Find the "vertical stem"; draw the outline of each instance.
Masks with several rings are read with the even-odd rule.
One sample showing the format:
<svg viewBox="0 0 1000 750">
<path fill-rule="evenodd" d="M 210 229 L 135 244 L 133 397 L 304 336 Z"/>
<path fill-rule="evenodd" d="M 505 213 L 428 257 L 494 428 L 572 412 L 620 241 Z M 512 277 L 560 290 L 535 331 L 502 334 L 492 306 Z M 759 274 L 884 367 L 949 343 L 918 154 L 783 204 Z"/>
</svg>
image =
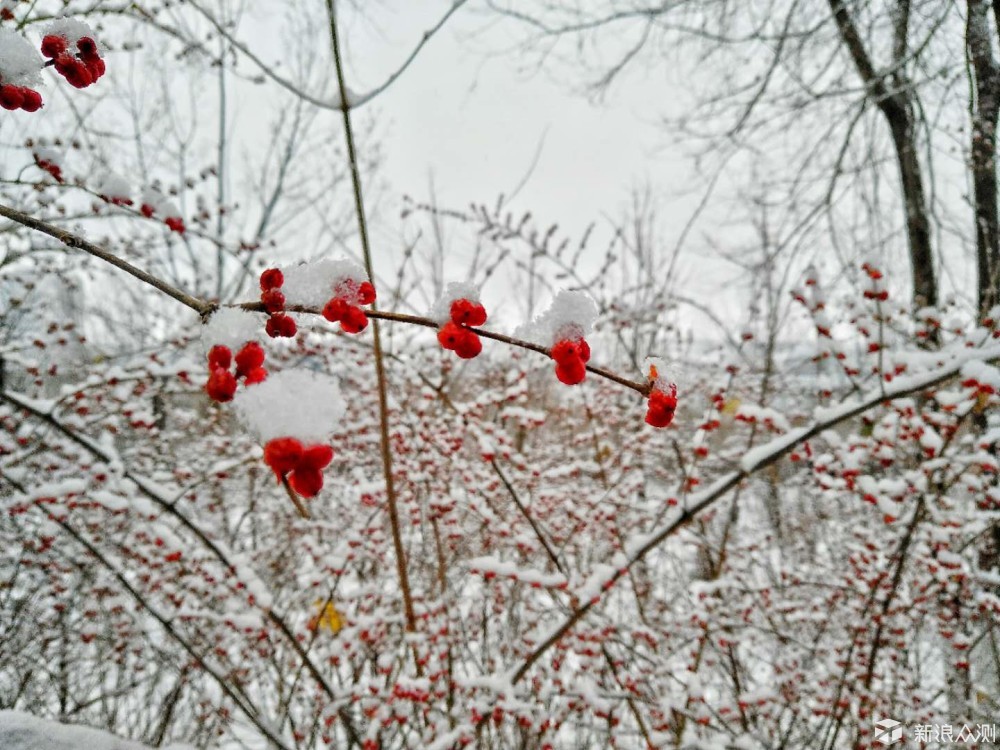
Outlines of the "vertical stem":
<svg viewBox="0 0 1000 750">
<path fill-rule="evenodd" d="M 224 285 L 224 254 L 222 245 L 224 226 L 224 217 L 223 206 L 225 201 L 227 105 L 226 86 L 226 46 L 224 37 L 220 37 L 220 44 L 218 78 L 219 114 L 218 127 L 217 160 L 217 211 L 216 236 L 220 243 L 216 250 L 216 298 L 221 299 Z"/>
<path fill-rule="evenodd" d="M 393 478 L 385 368 L 381 341 L 379 319 L 371 318 L 373 336 L 375 368 L 377 378 L 380 424 L 380 444 L 383 472 L 386 486 L 387 502 L 400 586 L 402 593 L 405 617 L 408 631 L 415 632 L 416 622 L 409 582 L 404 547 L 402 543 L 396 493 Z M 349 96 L 344 77 L 343 63 L 339 41 L 334 0 L 326 0 L 330 26 L 330 33 L 337 79 L 354 196 L 354 200 L 365 267 L 369 278 L 374 282 L 372 258 L 362 191 L 361 180 L 351 121 Z"/>
</svg>

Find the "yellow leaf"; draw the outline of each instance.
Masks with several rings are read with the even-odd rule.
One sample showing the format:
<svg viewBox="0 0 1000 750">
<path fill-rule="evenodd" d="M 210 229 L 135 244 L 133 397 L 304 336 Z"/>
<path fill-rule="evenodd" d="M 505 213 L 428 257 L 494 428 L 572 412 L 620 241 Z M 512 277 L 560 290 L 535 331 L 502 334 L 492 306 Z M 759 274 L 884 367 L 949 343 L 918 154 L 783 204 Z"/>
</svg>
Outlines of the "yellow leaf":
<svg viewBox="0 0 1000 750">
<path fill-rule="evenodd" d="M 342 618 L 340 614 L 330 601 L 316 600 L 314 604 L 318 611 L 309 621 L 307 625 L 310 631 L 315 631 L 319 629 L 325 629 L 335 634 L 342 628 L 343 624 Z"/>
<path fill-rule="evenodd" d="M 736 397 L 726 400 L 722 409 L 722 413 L 728 415 L 735 414 L 741 405 L 741 401 Z"/>
</svg>

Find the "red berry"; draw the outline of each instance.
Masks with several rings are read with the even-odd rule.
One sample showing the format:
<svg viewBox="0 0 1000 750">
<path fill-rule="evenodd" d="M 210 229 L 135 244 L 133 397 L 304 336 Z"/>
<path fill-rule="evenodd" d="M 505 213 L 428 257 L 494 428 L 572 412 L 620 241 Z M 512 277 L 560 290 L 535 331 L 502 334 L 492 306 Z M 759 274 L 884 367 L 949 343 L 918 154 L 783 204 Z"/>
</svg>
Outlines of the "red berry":
<svg viewBox="0 0 1000 750">
<path fill-rule="evenodd" d="M 452 322 L 459 325 L 466 324 L 470 309 L 473 303 L 466 299 L 462 298 L 453 301 L 450 308 L 450 314 Z"/>
<path fill-rule="evenodd" d="M 265 330 L 271 338 L 284 337 L 290 338 L 296 336 L 297 328 L 294 319 L 287 315 L 280 313 L 271 316 L 267 321 Z"/>
<path fill-rule="evenodd" d="M 586 373 L 585 363 L 579 358 L 574 359 L 568 359 L 564 362 L 558 362 L 555 369 L 557 378 L 563 383 L 567 385 L 575 385 L 580 383 L 585 379 Z"/>
<path fill-rule="evenodd" d="M 473 332 L 466 329 L 462 329 L 462 334 L 457 344 L 454 349 L 456 355 L 463 359 L 470 359 L 476 357 L 482 350 L 482 343 L 479 336 Z"/>
<path fill-rule="evenodd" d="M 296 469 L 289 478 L 292 489 L 300 495 L 307 498 L 316 496 L 322 488 L 323 484 L 323 475 L 319 470 L 307 469 Z"/>
<path fill-rule="evenodd" d="M 351 334 L 357 334 L 364 330 L 368 324 L 368 319 L 365 313 L 359 307 L 351 305 L 347 307 L 344 315 L 341 319 L 341 329 L 345 332 Z"/>
<path fill-rule="evenodd" d="M 444 349 L 449 350 L 454 350 L 460 341 L 463 335 L 463 329 L 451 321 L 442 326 L 437 335 L 439 342 Z"/>
<path fill-rule="evenodd" d="M 67 42 L 66 38 L 58 35 L 47 35 L 43 37 L 41 44 L 41 52 L 45 58 L 55 58 L 67 51 Z"/>
<path fill-rule="evenodd" d="M 232 400 L 237 387 L 237 381 L 233 374 L 226 369 L 216 368 L 210 374 L 206 387 L 206 392 L 210 398 L 220 403 Z"/>
<path fill-rule="evenodd" d="M 236 354 L 235 359 L 237 371 L 237 377 L 243 376 L 259 368 L 263 365 L 265 358 L 265 352 L 259 343 L 255 342 L 249 342 Z"/>
<path fill-rule="evenodd" d="M 227 371 L 230 368 L 232 359 L 232 353 L 230 349 L 223 345 L 215 345 L 209 350 L 208 357 L 209 368 L 214 370 L 220 368 Z"/>
<path fill-rule="evenodd" d="M 666 392 L 659 390 L 654 390 L 650 393 L 645 421 L 652 426 L 660 428 L 669 426 L 673 420 L 677 404 L 676 387 L 671 386 L 670 391 Z"/>
<path fill-rule="evenodd" d="M 84 62 L 67 54 L 63 54 L 56 58 L 54 63 L 56 71 L 65 77 L 68 83 L 77 88 L 84 88 L 90 85 L 93 81 L 93 77 L 91 73 Z"/>
<path fill-rule="evenodd" d="M 283 274 L 280 269 L 274 268 L 263 271 L 260 277 L 260 286 L 262 291 L 265 291 L 278 288 L 283 286 L 284 280 Z"/>
<path fill-rule="evenodd" d="M 579 345 L 580 341 L 575 341 L 567 339 L 559 340 L 551 349 L 550 355 L 557 363 L 564 364 L 568 364 L 575 360 L 579 360 L 581 363 L 587 361 L 582 357 L 583 353 L 582 349 Z M 589 346 L 587 352 L 589 356 Z"/>
<path fill-rule="evenodd" d="M 4 109 L 13 111 L 21 108 L 24 101 L 24 96 L 20 87 L 9 85 L 0 85 L 0 106 Z"/>
<path fill-rule="evenodd" d="M 333 455 L 333 451 L 331 447 L 327 445 L 314 445 L 304 450 L 301 458 L 296 467 L 296 472 L 303 470 L 310 470 L 319 471 L 326 467 L 332 461 Z"/>
<path fill-rule="evenodd" d="M 333 298 L 327 302 L 322 311 L 323 317 L 330 322 L 338 322 L 342 321 L 347 313 L 348 305 L 342 298 Z"/>
<path fill-rule="evenodd" d="M 179 217 L 168 217 L 164 220 L 164 224 L 172 231 L 183 234 L 186 228 L 183 219 Z"/>
<path fill-rule="evenodd" d="M 359 304 L 364 305 L 368 305 L 372 303 L 376 300 L 376 291 L 372 283 L 368 281 L 363 281 L 358 288 L 358 294 Z"/>
<path fill-rule="evenodd" d="M 104 61 L 98 57 L 94 57 L 92 58 L 84 58 L 83 61 L 94 82 L 100 79 L 106 72 L 106 66 Z"/>
<path fill-rule="evenodd" d="M 581 338 L 577 343 L 580 356 L 584 363 L 589 362 L 591 355 L 591 350 L 589 345 L 586 340 Z"/>
<path fill-rule="evenodd" d="M 96 42 L 90 37 L 82 37 L 77 40 L 77 48 L 83 58 L 96 56 L 98 53 Z"/>
<path fill-rule="evenodd" d="M 261 293 L 261 300 L 268 313 L 275 313 L 283 311 L 285 307 L 286 299 L 282 292 L 275 288 L 271 288 Z"/>
<path fill-rule="evenodd" d="M 146 203 L 142 203 L 140 208 L 140 212 L 147 218 L 151 218 L 155 213 L 155 209 L 150 205 Z"/>
<path fill-rule="evenodd" d="M 245 377 L 245 384 L 249 386 L 262 382 L 266 379 L 268 373 L 266 369 L 262 367 L 258 367 L 248 372 Z"/>
<path fill-rule="evenodd" d="M 487 314 L 483 305 L 478 303 L 473 303 L 468 313 L 468 318 L 465 325 L 474 326 L 482 326 L 487 320 Z"/>
<path fill-rule="evenodd" d="M 297 439 L 289 437 L 271 439 L 264 447 L 264 461 L 275 473 L 279 478 L 294 470 L 298 464 L 303 454 L 303 446 Z"/>
</svg>

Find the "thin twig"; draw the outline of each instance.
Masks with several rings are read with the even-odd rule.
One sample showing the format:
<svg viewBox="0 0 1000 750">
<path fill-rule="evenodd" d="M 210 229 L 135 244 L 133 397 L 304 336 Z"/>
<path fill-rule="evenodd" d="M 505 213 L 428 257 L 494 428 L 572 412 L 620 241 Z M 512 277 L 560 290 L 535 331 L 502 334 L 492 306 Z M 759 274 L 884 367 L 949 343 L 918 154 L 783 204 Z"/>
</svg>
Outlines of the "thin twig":
<svg viewBox="0 0 1000 750">
<path fill-rule="evenodd" d="M 394 483 L 389 425 L 389 414 L 386 377 L 379 322 L 373 311 L 372 329 L 379 404 L 380 448 L 387 498 L 387 505 L 407 628 L 411 632 L 416 632 L 416 619 L 409 582 L 408 572 L 398 512 L 398 500 Z M 334 0 L 326 0 L 337 80 L 342 104 L 341 109 L 352 182 L 355 206 L 364 261 L 369 278 L 375 278 L 364 204 L 360 172 L 351 119 L 348 92 L 344 76 L 343 63 L 339 41 Z"/>
</svg>

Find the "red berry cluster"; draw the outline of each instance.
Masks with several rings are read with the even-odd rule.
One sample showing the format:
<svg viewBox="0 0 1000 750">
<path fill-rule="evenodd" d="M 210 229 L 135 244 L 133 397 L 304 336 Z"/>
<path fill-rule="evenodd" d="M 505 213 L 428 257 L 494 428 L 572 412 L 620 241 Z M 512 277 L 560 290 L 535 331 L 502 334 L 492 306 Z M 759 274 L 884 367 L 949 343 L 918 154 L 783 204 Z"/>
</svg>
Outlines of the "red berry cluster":
<svg viewBox="0 0 1000 750">
<path fill-rule="evenodd" d="M 264 461 L 274 472 L 279 481 L 287 477 L 289 484 L 295 492 L 304 497 L 315 497 L 323 487 L 322 470 L 332 461 L 333 451 L 330 446 L 319 444 L 306 447 L 297 439 L 289 437 L 271 439 L 264 447 Z"/>
<path fill-rule="evenodd" d="M 11 111 L 21 109 L 28 112 L 34 112 L 42 107 L 42 97 L 38 92 L 30 88 L 3 83 L 0 87 L 0 107 Z"/>
<path fill-rule="evenodd" d="M 331 322 L 339 322 L 343 332 L 353 334 L 359 333 L 367 327 L 368 321 L 367 315 L 361 310 L 360 305 L 368 305 L 374 302 L 376 298 L 376 290 L 370 281 L 359 282 L 352 279 L 343 279 L 335 286 L 334 295 L 325 305 L 322 312 L 324 318 Z"/>
<path fill-rule="evenodd" d="M 460 358 L 469 359 L 476 357 L 482 350 L 482 343 L 478 335 L 465 326 L 482 326 L 487 320 L 487 314 L 482 304 L 462 298 L 453 301 L 450 308 L 450 320 L 442 326 L 438 333 L 438 341 L 444 349 L 455 352 Z"/>
<path fill-rule="evenodd" d="M 677 392 L 676 385 L 671 384 L 666 391 L 659 389 L 655 385 L 649 396 L 647 413 L 645 419 L 646 423 L 654 427 L 662 428 L 670 425 L 674 418 L 677 405 Z"/>
<path fill-rule="evenodd" d="M 590 347 L 584 338 L 577 339 L 564 339 L 557 341 L 551 350 L 551 358 L 557 362 L 555 372 L 558 379 L 566 385 L 575 385 L 581 383 L 586 377 L 586 364 L 589 360 L 591 355 Z"/>
<path fill-rule="evenodd" d="M 183 218 L 179 216 L 168 216 L 163 219 L 163 223 L 172 231 L 182 234 L 186 231 L 186 227 Z M 140 213 L 147 218 L 152 218 L 157 212 L 156 207 L 148 202 L 143 202 L 140 207 Z"/>
<path fill-rule="evenodd" d="M 228 402 L 234 397 L 239 378 L 243 378 L 246 386 L 262 382 L 267 376 L 267 371 L 263 367 L 265 352 L 257 342 L 249 342 L 238 352 L 234 358 L 230 349 L 222 345 L 213 346 L 208 355 L 209 374 L 206 391 L 210 398 L 218 402 Z M 230 370 L 234 359 L 236 367 L 235 374 Z"/>
<path fill-rule="evenodd" d="M 50 34 L 42 38 L 41 51 L 44 56 L 50 59 L 57 72 L 61 75 L 73 86 L 81 89 L 90 86 L 105 74 L 105 62 L 100 56 L 97 45 L 93 38 L 84 36 L 76 40 L 77 53 L 72 53 L 69 48 L 70 42 L 64 35 Z"/>
<path fill-rule="evenodd" d="M 292 338 L 297 334 L 297 327 L 294 319 L 285 314 L 286 297 L 280 290 L 284 282 L 284 276 L 279 269 L 274 268 L 265 270 L 260 277 L 261 301 L 269 315 L 265 329 L 268 335 L 273 338 L 282 337 Z"/>
<path fill-rule="evenodd" d="M 869 280 L 868 287 L 864 290 L 863 295 L 865 299 L 873 299 L 879 301 L 887 301 L 889 296 L 888 290 L 884 288 L 880 282 L 883 278 L 882 272 L 871 263 L 866 261 L 862 264 L 862 268 L 868 276 Z"/>
<path fill-rule="evenodd" d="M 59 184 L 64 182 L 61 166 L 55 162 L 42 156 L 38 153 L 34 151 L 33 155 L 36 166 L 50 174 Z"/>
</svg>

